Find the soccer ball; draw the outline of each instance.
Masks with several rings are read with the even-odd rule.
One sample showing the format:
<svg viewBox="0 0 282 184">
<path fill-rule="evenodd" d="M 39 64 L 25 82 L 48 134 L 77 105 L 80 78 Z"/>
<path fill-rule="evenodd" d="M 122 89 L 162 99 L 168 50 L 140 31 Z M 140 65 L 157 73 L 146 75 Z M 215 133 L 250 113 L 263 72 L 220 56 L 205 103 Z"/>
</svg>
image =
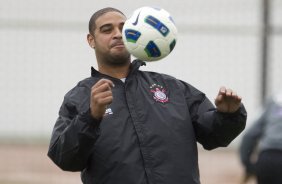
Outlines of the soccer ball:
<svg viewBox="0 0 282 184">
<path fill-rule="evenodd" d="M 171 16 L 166 10 L 158 8 L 148 7 L 143 7 L 134 11 L 133 15 L 128 19 L 126 21 L 123 27 L 122 34 L 123 41 L 126 47 L 130 54 L 139 59 L 145 61 L 156 61 L 161 59 L 169 55 L 174 48 L 176 43 L 177 29 Z"/>
</svg>

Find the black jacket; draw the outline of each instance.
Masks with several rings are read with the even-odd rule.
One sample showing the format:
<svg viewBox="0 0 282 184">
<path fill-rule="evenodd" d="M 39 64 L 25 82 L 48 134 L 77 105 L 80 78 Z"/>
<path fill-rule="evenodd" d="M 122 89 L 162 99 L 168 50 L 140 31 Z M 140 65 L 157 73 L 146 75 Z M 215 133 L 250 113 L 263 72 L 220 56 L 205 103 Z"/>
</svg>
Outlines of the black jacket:
<svg viewBox="0 0 282 184">
<path fill-rule="evenodd" d="M 204 148 L 209 150 L 218 147 L 226 146 L 244 129 L 246 121 L 246 112 L 243 106 L 236 112 L 231 114 L 217 112 L 212 104 L 203 93 L 186 83 L 167 75 L 150 72 L 139 71 L 142 62 L 134 61 L 131 66 L 131 70 L 125 82 L 102 74 L 92 68 L 92 76 L 82 81 L 66 94 L 59 112 L 59 116 L 53 130 L 48 155 L 61 169 L 69 171 L 82 171 L 81 176 L 83 183 L 90 184 L 199 184 L 197 141 L 202 144 Z M 113 81 L 115 85 L 113 89 L 113 102 L 107 108 L 105 115 L 101 121 L 91 118 L 89 110 L 90 89 L 100 78 L 107 78 Z"/>
</svg>

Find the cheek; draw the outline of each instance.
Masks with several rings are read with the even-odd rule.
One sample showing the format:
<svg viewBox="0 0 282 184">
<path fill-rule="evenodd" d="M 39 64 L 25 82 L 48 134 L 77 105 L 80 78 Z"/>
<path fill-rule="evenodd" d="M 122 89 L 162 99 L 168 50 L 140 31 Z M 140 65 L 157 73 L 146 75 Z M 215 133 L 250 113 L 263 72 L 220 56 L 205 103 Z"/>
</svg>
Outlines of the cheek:
<svg viewBox="0 0 282 184">
<path fill-rule="evenodd" d="M 102 37 L 104 38 L 99 38 L 101 39 L 97 40 L 96 45 L 100 45 L 101 47 L 105 48 L 109 47 L 111 41 L 110 37 Z"/>
</svg>

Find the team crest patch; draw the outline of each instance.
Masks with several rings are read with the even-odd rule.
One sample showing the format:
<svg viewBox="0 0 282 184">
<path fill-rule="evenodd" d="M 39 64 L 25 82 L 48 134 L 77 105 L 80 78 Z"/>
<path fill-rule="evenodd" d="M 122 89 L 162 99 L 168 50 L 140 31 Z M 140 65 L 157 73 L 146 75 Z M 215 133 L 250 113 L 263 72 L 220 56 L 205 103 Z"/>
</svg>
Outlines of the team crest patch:
<svg viewBox="0 0 282 184">
<path fill-rule="evenodd" d="M 163 86 L 156 84 L 154 84 L 150 86 L 150 91 L 153 95 L 153 99 L 158 102 L 164 103 L 168 102 L 168 98 L 166 89 L 163 88 Z"/>
</svg>

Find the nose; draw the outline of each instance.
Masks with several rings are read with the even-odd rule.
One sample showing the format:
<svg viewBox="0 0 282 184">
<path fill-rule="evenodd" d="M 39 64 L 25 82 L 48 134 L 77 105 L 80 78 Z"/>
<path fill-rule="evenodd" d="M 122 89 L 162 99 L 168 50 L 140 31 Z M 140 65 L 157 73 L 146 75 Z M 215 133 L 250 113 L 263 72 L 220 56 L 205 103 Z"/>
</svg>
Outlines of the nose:
<svg viewBox="0 0 282 184">
<path fill-rule="evenodd" d="M 114 34 L 114 38 L 121 39 L 122 37 L 122 30 L 118 28 L 115 28 Z"/>
</svg>

